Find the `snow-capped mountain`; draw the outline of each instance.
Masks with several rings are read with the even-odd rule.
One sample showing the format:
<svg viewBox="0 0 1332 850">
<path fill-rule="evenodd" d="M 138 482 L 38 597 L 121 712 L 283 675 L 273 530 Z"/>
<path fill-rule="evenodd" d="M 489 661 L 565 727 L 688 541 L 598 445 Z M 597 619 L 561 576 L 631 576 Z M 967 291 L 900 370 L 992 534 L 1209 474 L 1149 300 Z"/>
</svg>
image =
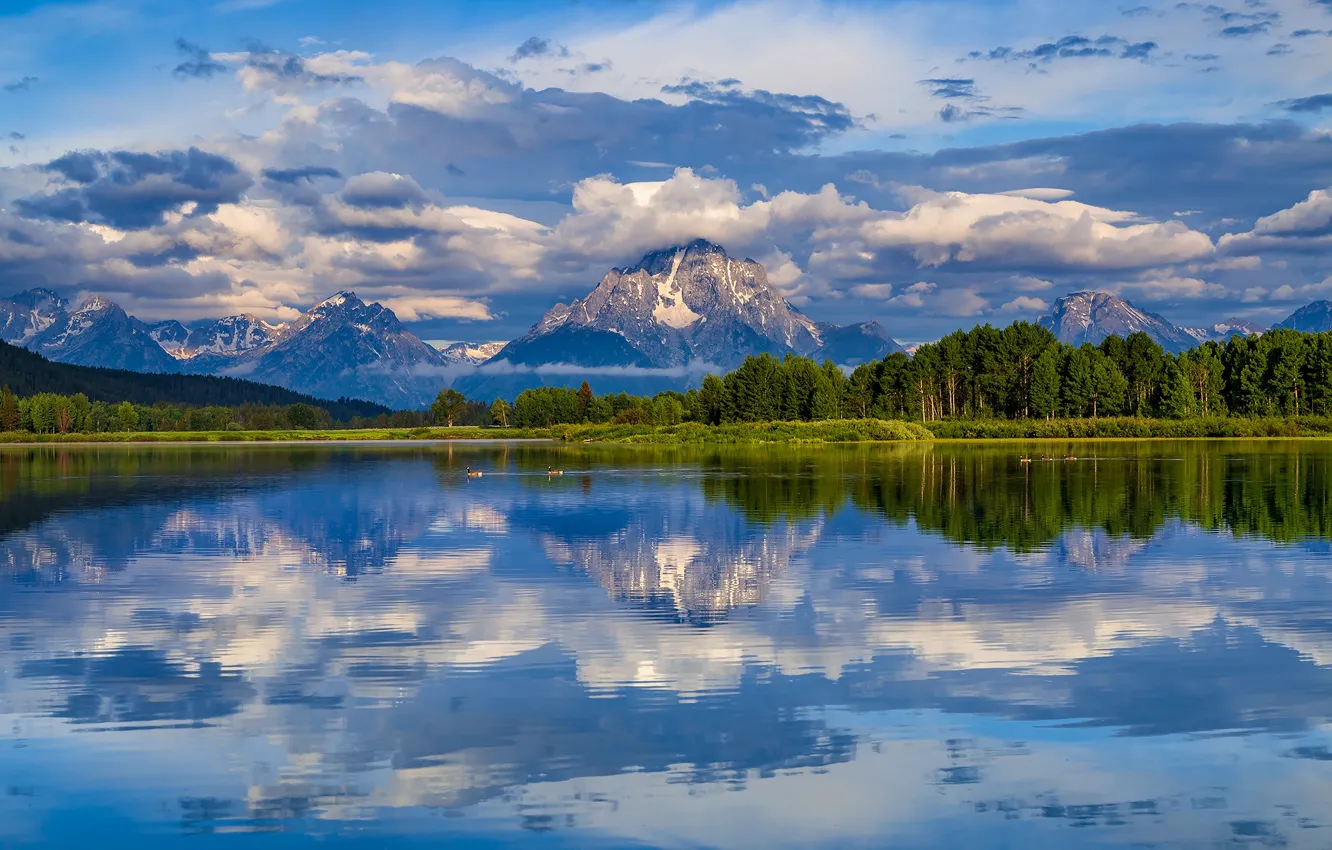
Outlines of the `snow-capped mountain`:
<svg viewBox="0 0 1332 850">
<path fill-rule="evenodd" d="M 1236 335 L 1248 337 L 1261 334 L 1266 330 L 1255 323 L 1239 318 L 1228 318 L 1219 323 L 1203 328 L 1182 328 L 1185 332 L 1194 337 L 1199 343 L 1213 341 L 1224 343 L 1231 337 Z"/>
<path fill-rule="evenodd" d="M 52 325 L 69 306 L 65 300 L 50 290 L 38 288 L 19 293 L 9 298 L 0 300 L 0 339 L 18 345 L 24 345 L 29 340 Z"/>
<path fill-rule="evenodd" d="M 818 323 L 791 306 L 769 283 L 763 266 L 755 261 L 731 259 L 721 247 L 702 240 L 647 255 L 631 268 L 611 270 L 590 294 L 568 305 L 556 304 L 526 335 L 504 347 L 495 360 L 530 365 L 561 363 L 590 366 L 678 367 L 696 361 L 729 368 L 749 355 L 759 353 L 815 355 L 824 347 L 831 333 L 839 345 L 856 347 L 856 356 L 863 358 L 868 350 L 892 351 L 895 343 L 883 336 L 877 324 L 852 331 Z"/>
<path fill-rule="evenodd" d="M 180 357 L 179 352 L 183 347 L 190 333 L 189 329 L 179 321 L 173 320 L 168 320 L 146 325 L 147 332 L 166 352 L 174 357 Z"/>
<path fill-rule="evenodd" d="M 193 373 L 210 374 L 234 367 L 244 355 L 270 347 L 284 337 L 289 329 L 287 324 L 270 324 L 250 314 L 243 314 L 197 324 L 189 333 L 185 340 L 174 350 L 168 348 L 169 353 L 183 361 L 182 370 Z"/>
<path fill-rule="evenodd" d="M 491 342 L 456 342 L 437 349 L 446 362 L 452 364 L 461 364 L 478 365 L 491 359 L 503 349 L 508 343 L 504 341 L 493 341 Z"/>
<path fill-rule="evenodd" d="M 57 362 L 148 372 L 182 372 L 242 377 L 334 400 L 343 397 L 373 400 L 397 409 L 426 407 L 446 382 L 441 370 L 450 361 L 409 332 L 390 310 L 378 304 L 366 304 L 352 293 L 342 292 L 317 305 L 293 323 L 273 325 L 246 314 L 197 324 L 190 328 L 173 319 L 146 325 L 103 296 L 92 296 L 72 310 L 58 295 L 46 290 L 31 290 L 0 301 L 0 339 L 34 350 Z"/>
<path fill-rule="evenodd" d="M 1286 328 L 1308 333 L 1319 333 L 1332 330 L 1332 301 L 1320 300 L 1301 307 L 1281 322 L 1273 326 L 1273 328 Z"/>
<path fill-rule="evenodd" d="M 293 323 L 281 326 L 267 326 L 271 341 L 234 356 L 217 372 L 274 384 L 324 398 L 349 397 L 367 399 L 399 409 L 425 407 L 446 383 L 440 370 L 447 364 L 440 353 L 408 331 L 391 310 L 377 303 L 366 304 L 351 292 L 340 292 L 313 307 Z M 254 325 L 248 325 L 248 332 L 259 333 Z"/>
<path fill-rule="evenodd" d="M 79 365 L 162 373 L 178 372 L 179 368 L 176 362 L 151 335 L 145 325 L 129 316 L 118 305 L 99 295 L 92 295 L 72 311 L 62 310 L 54 314 L 49 324 L 38 333 L 16 342 L 52 360 Z"/>
<path fill-rule="evenodd" d="M 1124 337 L 1136 332 L 1144 332 L 1168 351 L 1179 352 L 1196 346 L 1200 341 L 1185 329 L 1175 326 L 1159 315 L 1139 309 L 1129 302 L 1111 294 L 1100 292 L 1081 291 L 1070 294 L 1057 300 L 1049 313 L 1038 319 L 1038 324 L 1052 331 L 1061 342 L 1076 345 L 1084 343 L 1098 344 L 1107 337 L 1113 335 Z"/>
</svg>

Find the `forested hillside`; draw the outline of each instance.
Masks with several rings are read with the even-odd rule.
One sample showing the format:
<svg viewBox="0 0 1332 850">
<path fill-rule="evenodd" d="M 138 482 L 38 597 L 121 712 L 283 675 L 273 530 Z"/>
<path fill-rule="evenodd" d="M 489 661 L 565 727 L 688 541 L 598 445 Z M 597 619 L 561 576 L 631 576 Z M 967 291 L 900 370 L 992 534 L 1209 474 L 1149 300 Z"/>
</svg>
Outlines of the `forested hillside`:
<svg viewBox="0 0 1332 850">
<path fill-rule="evenodd" d="M 16 395 L 25 397 L 45 393 L 64 395 L 83 394 L 91 401 L 152 405 L 161 402 L 195 406 L 215 406 L 238 407 L 245 404 L 276 406 L 304 404 L 326 409 L 334 420 L 346 422 L 358 417 L 369 418 L 389 413 L 388 408 L 366 401 L 347 399 L 332 401 L 318 399 L 274 386 L 234 378 L 172 374 L 148 374 L 54 363 L 35 353 L 0 342 L 0 384 L 7 385 Z"/>
</svg>

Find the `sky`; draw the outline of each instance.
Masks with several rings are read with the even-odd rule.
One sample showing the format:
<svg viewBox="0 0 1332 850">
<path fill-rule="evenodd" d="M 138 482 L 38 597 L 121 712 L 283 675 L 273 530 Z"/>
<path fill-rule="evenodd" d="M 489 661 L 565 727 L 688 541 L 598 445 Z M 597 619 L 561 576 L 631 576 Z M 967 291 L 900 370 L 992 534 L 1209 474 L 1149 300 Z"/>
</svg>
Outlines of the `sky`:
<svg viewBox="0 0 1332 850">
<path fill-rule="evenodd" d="M 144 320 L 195 320 L 244 312 L 283 321 L 341 289 L 386 304 L 426 340 L 503 340 L 522 334 L 554 303 L 584 296 L 611 267 L 631 266 L 645 253 L 701 237 L 765 264 L 771 283 L 814 320 L 847 323 L 876 317 L 897 340 L 917 343 L 972 324 L 1033 320 L 1071 290 L 1112 291 L 1181 325 L 1208 325 L 1233 316 L 1269 325 L 1332 288 L 1332 0 L 1076 3 L 1042 0 L 618 2 L 220 0 L 185 4 L 140 0 L 53 3 L 0 1 L 0 296 L 42 285 L 73 299 L 100 292 Z"/>
</svg>

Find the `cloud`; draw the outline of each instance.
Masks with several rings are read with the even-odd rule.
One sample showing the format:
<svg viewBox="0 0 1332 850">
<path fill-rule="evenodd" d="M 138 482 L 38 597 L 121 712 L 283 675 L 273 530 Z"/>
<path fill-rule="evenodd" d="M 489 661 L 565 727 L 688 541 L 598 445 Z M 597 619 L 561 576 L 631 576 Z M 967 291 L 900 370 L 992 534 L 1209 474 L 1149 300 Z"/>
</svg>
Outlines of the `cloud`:
<svg viewBox="0 0 1332 850">
<path fill-rule="evenodd" d="M 973 51 L 967 54 L 967 59 L 997 61 L 1024 61 L 1036 63 L 1048 63 L 1060 59 L 1101 58 L 1113 58 L 1146 61 L 1159 49 L 1155 41 L 1131 42 L 1118 36 L 1104 35 L 1094 38 L 1078 35 L 1069 35 L 1054 41 L 1041 43 L 1031 48 L 1019 50 L 1008 46 L 1002 46 L 986 51 Z"/>
<path fill-rule="evenodd" d="M 886 299 L 892 296 L 893 288 L 892 284 L 882 283 L 877 284 L 861 284 L 854 286 L 849 290 L 850 294 L 859 297 L 873 299 Z"/>
<path fill-rule="evenodd" d="M 1219 34 L 1224 37 L 1233 38 L 1240 38 L 1265 33 L 1270 29 L 1271 23 L 1267 21 L 1262 21 L 1243 25 L 1235 25 L 1223 28 Z"/>
<path fill-rule="evenodd" d="M 1269 48 L 1265 55 L 1272 56 L 1276 56 L 1287 55 L 1294 52 L 1292 47 L 1288 44 L 1284 43 L 1278 43 Z"/>
<path fill-rule="evenodd" d="M 904 213 L 887 215 L 865 223 L 860 230 L 866 245 L 878 249 L 899 249 L 910 253 L 921 266 L 940 266 L 952 263 L 976 264 L 994 268 L 1013 267 L 1106 269 L 1143 267 L 1206 257 L 1214 251 L 1210 238 L 1177 222 L 1142 222 L 1132 213 L 1101 208 L 1067 200 L 1049 202 L 1023 197 L 933 191 L 908 186 L 903 192 L 916 203 Z"/>
<path fill-rule="evenodd" d="M 381 303 L 390 309 L 403 321 L 413 322 L 425 319 L 447 318 L 477 321 L 488 321 L 494 318 L 484 302 L 455 296 L 425 295 L 409 295 L 381 299 Z"/>
<path fill-rule="evenodd" d="M 11 93 L 30 90 L 33 84 L 39 82 L 39 78 L 34 76 L 25 76 L 17 80 L 6 83 L 0 86 L 3 91 Z"/>
<path fill-rule="evenodd" d="M 1000 310 L 1015 312 L 1042 312 L 1048 309 L 1048 303 L 1042 299 L 1030 296 L 1019 296 L 1001 306 Z"/>
<path fill-rule="evenodd" d="M 319 88 L 347 86 L 363 82 L 363 78 L 351 70 L 351 65 L 366 55 L 341 51 L 308 58 L 286 53 L 258 42 L 252 42 L 243 53 L 209 53 L 210 61 L 236 68 L 237 77 L 247 91 L 265 91 L 288 95 L 296 94 Z"/>
<path fill-rule="evenodd" d="M 1223 251 L 1233 254 L 1243 254 L 1272 249 L 1321 252 L 1332 246 L 1332 189 L 1313 190 L 1305 199 L 1287 208 L 1259 218 L 1249 232 L 1223 235 L 1218 244 Z"/>
<path fill-rule="evenodd" d="M 207 50 L 182 38 L 177 38 L 175 44 L 178 52 L 188 57 L 173 69 L 173 75 L 179 78 L 210 78 L 219 73 L 224 73 L 228 70 L 227 66 L 214 60 Z"/>
<path fill-rule="evenodd" d="M 44 169 L 57 177 L 55 190 L 18 200 L 17 208 L 26 215 L 50 218 L 64 221 L 100 223 L 127 229 L 145 228 L 162 222 L 167 213 L 189 205 L 194 214 L 212 213 L 219 204 L 236 202 L 253 181 L 231 159 L 192 148 L 185 151 L 169 151 L 156 153 L 81 151 L 70 153 L 48 163 Z"/>
<path fill-rule="evenodd" d="M 568 55 L 567 49 L 557 45 L 553 45 L 549 39 L 532 36 L 519 45 L 511 56 L 510 61 L 515 62 L 531 58 L 549 56 L 556 56 L 563 57 Z"/>
<path fill-rule="evenodd" d="M 279 183 L 290 184 L 312 181 L 316 178 L 324 178 L 337 179 L 341 177 L 341 173 L 336 168 L 317 166 L 296 167 L 298 168 L 281 169 L 267 168 L 262 170 L 261 174 L 265 179 Z"/>
<path fill-rule="evenodd" d="M 1277 105 L 1289 112 L 1299 113 L 1314 112 L 1320 112 L 1324 109 L 1332 108 L 1332 92 L 1278 101 Z"/>
<path fill-rule="evenodd" d="M 382 172 L 372 172 L 355 176 L 349 179 L 341 194 L 342 200 L 353 207 L 372 208 L 400 208 L 419 205 L 426 201 L 426 193 L 414 179 L 404 175 Z"/>
</svg>

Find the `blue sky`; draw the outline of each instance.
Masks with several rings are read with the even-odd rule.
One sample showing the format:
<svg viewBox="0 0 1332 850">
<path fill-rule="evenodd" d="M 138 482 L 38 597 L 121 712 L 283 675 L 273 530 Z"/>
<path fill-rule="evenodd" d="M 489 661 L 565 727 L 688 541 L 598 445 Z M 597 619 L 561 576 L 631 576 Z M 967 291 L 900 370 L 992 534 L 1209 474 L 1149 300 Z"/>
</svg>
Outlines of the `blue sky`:
<svg viewBox="0 0 1332 850">
<path fill-rule="evenodd" d="M 1318 0 L 1243 0 L 1233 3 L 894 2 L 600 2 L 378 3 L 236 0 L 192 4 L 106 0 L 87 3 L 0 3 L 0 277 L 11 291 L 42 284 L 72 295 L 101 291 L 143 318 L 200 318 L 244 311 L 282 319 L 341 288 L 390 304 L 427 339 L 505 339 L 521 333 L 557 300 L 582 296 L 607 270 L 674 242 L 702 236 L 764 263 L 774 284 L 815 319 L 843 322 L 876 316 L 903 341 L 929 339 L 960 325 L 1035 317 L 1059 296 L 1084 287 L 1111 290 L 1183 324 L 1207 324 L 1234 314 L 1267 324 L 1332 290 L 1332 4 Z"/>
</svg>

